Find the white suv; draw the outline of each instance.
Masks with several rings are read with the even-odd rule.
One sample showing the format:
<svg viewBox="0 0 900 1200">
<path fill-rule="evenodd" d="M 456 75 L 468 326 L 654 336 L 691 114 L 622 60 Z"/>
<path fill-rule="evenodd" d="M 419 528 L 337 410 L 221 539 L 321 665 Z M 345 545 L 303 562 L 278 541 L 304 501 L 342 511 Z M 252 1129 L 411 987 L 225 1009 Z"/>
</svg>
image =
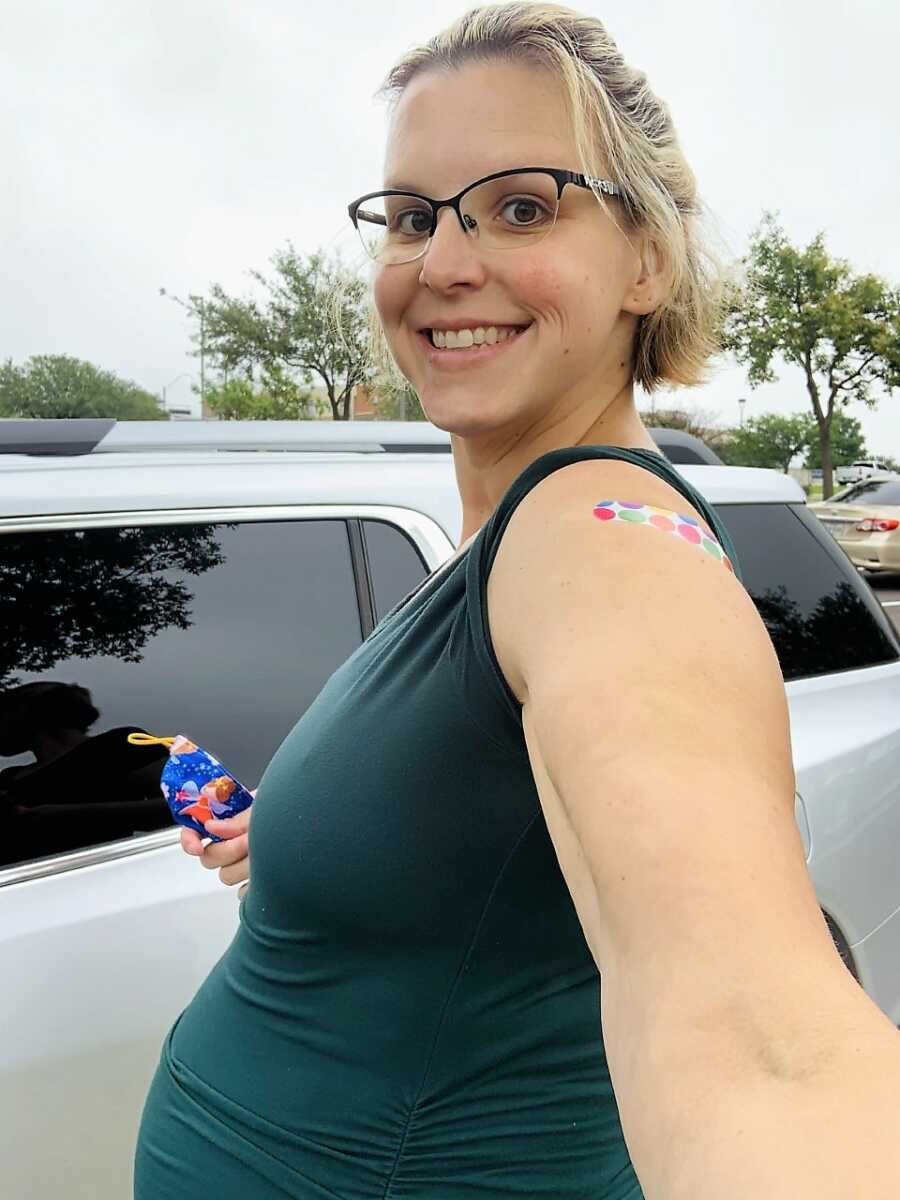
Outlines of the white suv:
<svg viewBox="0 0 900 1200">
<path fill-rule="evenodd" d="M 100 712 L 85 742 L 40 770 L 20 773 L 24 732 L 4 727 L 0 779 L 5 838 L 0 847 L 0 1141 L 5 1195 L 40 1200 L 123 1200 L 130 1192 L 131 1155 L 140 1108 L 165 1032 L 231 939 L 237 922 L 237 896 L 179 851 L 177 831 L 157 797 L 125 793 L 120 766 L 89 753 L 104 732 L 138 727 L 162 736 L 183 732 L 213 751 L 251 788 L 274 750 L 331 673 L 390 607 L 450 555 L 459 535 L 460 511 L 446 435 L 424 424 L 0 422 L 0 690 L 35 681 L 80 685 Z M 798 484 L 775 472 L 722 466 L 694 440 L 656 430 L 659 444 L 719 513 L 733 537 L 748 588 L 770 630 L 786 680 L 798 782 L 797 815 L 820 902 L 846 964 L 895 1023 L 900 1022 L 900 645 L 869 587 L 810 513 Z"/>
</svg>

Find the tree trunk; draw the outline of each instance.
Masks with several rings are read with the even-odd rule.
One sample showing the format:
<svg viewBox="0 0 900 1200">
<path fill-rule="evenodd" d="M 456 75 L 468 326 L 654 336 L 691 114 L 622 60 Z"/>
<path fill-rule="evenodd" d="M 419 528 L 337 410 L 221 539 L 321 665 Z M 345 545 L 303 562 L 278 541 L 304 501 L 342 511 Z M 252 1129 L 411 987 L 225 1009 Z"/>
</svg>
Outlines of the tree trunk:
<svg viewBox="0 0 900 1200">
<path fill-rule="evenodd" d="M 819 420 L 818 425 L 820 452 L 820 460 L 822 465 L 823 481 L 823 499 L 829 499 L 834 492 L 833 481 L 833 476 L 830 420 Z"/>
<path fill-rule="evenodd" d="M 828 400 L 827 411 L 822 411 L 818 387 L 813 373 L 811 351 L 807 350 L 804 355 L 803 363 L 806 377 L 807 388 L 818 429 L 821 465 L 823 474 L 823 499 L 829 499 L 833 492 L 833 482 L 831 440 L 831 430 L 835 401 L 835 393 L 833 389 Z"/>
</svg>

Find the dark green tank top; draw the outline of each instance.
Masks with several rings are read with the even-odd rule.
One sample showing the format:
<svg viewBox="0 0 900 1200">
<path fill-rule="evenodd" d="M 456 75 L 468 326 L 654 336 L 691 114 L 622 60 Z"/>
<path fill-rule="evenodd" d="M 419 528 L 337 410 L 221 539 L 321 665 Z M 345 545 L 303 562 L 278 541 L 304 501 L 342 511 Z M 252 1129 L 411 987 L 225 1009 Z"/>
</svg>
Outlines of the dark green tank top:
<svg viewBox="0 0 900 1200">
<path fill-rule="evenodd" d="M 733 560 L 733 547 L 713 511 L 661 456 L 648 451 L 581 446 L 546 453 L 522 472 L 465 553 L 389 613 L 327 684 L 278 751 L 261 781 L 251 828 L 252 879 L 234 941 L 171 1032 L 146 1108 L 136 1168 L 138 1198 L 272 1200 L 283 1196 L 426 1200 L 485 1200 L 489 1197 L 542 1197 L 554 1200 L 635 1200 L 641 1193 L 625 1148 L 604 1053 L 599 1019 L 599 980 L 545 826 L 523 739 L 520 708 L 499 670 L 488 631 L 485 585 L 506 524 L 525 494 L 552 471 L 585 458 L 628 460 L 673 484 L 707 520 Z M 192 1135 L 179 1149 L 172 1132 L 187 1127 Z"/>
</svg>

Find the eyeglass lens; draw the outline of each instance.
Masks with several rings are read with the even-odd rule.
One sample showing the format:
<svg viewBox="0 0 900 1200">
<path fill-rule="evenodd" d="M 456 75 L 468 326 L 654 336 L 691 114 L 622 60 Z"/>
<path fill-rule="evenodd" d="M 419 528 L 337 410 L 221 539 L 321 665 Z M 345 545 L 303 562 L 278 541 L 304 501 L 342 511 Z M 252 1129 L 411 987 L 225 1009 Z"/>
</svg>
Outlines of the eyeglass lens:
<svg viewBox="0 0 900 1200">
<path fill-rule="evenodd" d="M 467 232 L 477 237 L 480 245 L 492 249 L 514 249 L 533 244 L 548 234 L 555 222 L 558 209 L 558 186 L 554 177 L 540 172 L 525 172 L 482 183 L 464 194 L 460 206 Z M 433 220 L 433 206 L 415 195 L 379 195 L 363 202 L 357 211 L 357 226 L 367 254 L 380 263 L 393 264 L 411 261 L 423 254 L 430 237 Z M 440 214 L 446 221 L 455 219 L 454 214 L 445 217 L 442 209 Z"/>
</svg>

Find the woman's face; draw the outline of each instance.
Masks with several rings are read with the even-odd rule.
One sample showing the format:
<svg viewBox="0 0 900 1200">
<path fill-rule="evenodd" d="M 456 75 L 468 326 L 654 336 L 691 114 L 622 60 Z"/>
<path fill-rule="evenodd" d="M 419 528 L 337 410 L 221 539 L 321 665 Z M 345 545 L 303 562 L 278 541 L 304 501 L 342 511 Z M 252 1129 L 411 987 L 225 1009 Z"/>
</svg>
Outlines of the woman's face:
<svg viewBox="0 0 900 1200">
<path fill-rule="evenodd" d="M 498 431 L 513 434 L 539 431 L 583 414 L 593 420 L 630 383 L 632 346 L 638 315 L 652 310 L 658 301 L 658 282 L 642 268 L 639 239 L 632 246 L 604 213 L 591 191 L 569 184 L 564 189 L 555 226 L 542 241 L 516 249 L 483 249 L 476 238 L 465 233 L 451 208 L 440 209 L 437 228 L 425 256 L 411 263 L 376 267 L 375 300 L 392 353 L 419 396 L 429 420 L 465 438 Z M 493 62 L 468 65 L 455 71 L 430 70 L 415 78 L 403 93 L 391 120 L 385 162 L 385 188 L 402 188 L 437 198 L 450 197 L 480 178 L 497 171 L 533 165 L 580 170 L 563 92 L 551 75 L 531 65 Z M 435 349 L 427 330 L 464 327 L 524 327 L 524 331 L 485 351 Z"/>
</svg>

